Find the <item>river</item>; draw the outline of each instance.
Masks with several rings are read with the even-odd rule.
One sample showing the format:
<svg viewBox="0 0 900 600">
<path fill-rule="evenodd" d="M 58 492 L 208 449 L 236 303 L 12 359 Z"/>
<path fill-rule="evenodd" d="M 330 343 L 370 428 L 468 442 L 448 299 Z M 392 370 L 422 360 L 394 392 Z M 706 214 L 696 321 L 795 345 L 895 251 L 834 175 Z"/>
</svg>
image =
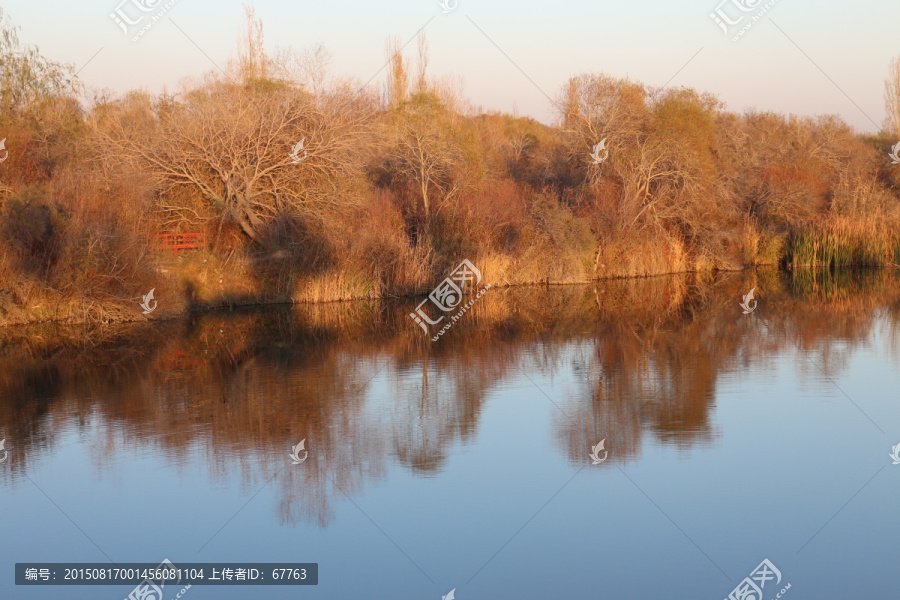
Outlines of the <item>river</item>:
<svg viewBox="0 0 900 600">
<path fill-rule="evenodd" d="M 46 324 L 0 333 L 0 431 L 8 458 L 0 465 L 3 533 L 0 549 L 0 599 L 126 599 L 133 586 L 15 586 L 15 562 L 156 563 L 318 563 L 318 586 L 192 586 L 182 598 L 355 598 L 466 599 L 608 598 L 722 600 L 754 572 L 766 598 L 883 598 L 899 589 L 900 467 L 889 457 L 900 438 L 900 276 L 891 271 L 821 273 L 762 271 L 712 276 L 685 275 L 579 286 L 491 289 L 435 342 L 408 316 L 420 301 L 341 303 L 201 314 L 185 320 L 64 331 Z M 739 302 L 752 288 L 755 298 L 746 315 Z M 180 590 L 167 585 L 165 600 Z"/>
</svg>

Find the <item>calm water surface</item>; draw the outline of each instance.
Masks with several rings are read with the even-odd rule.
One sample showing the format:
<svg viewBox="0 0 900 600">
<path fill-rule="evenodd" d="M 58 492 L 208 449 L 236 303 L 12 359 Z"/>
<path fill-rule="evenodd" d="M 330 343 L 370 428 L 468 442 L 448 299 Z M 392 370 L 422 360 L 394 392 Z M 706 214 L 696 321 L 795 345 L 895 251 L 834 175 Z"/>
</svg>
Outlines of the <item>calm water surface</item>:
<svg viewBox="0 0 900 600">
<path fill-rule="evenodd" d="M 770 600 L 789 582 L 786 598 L 894 598 L 900 588 L 900 469 L 888 456 L 900 440 L 900 279 L 892 272 L 787 275 L 762 272 L 700 281 L 690 276 L 574 287 L 492 290 L 435 344 L 406 316 L 416 304 L 345 304 L 201 316 L 191 321 L 106 328 L 83 334 L 43 328 L 10 331 L 0 345 L 0 437 L 5 437 L 8 460 L 0 465 L 0 598 L 120 600 L 133 586 L 16 588 L 12 570 L 15 562 L 317 562 L 318 587 L 191 587 L 184 599 L 365 598 L 439 599 L 455 587 L 457 599 L 608 598 L 722 600 L 766 558 L 782 572 L 782 583 L 767 582 L 763 597 Z M 292 466 L 290 447 L 305 439 L 309 460 Z M 746 316 L 738 303 L 755 286 L 758 308 Z M 604 439 L 608 460 L 592 465 L 591 448 Z"/>
</svg>

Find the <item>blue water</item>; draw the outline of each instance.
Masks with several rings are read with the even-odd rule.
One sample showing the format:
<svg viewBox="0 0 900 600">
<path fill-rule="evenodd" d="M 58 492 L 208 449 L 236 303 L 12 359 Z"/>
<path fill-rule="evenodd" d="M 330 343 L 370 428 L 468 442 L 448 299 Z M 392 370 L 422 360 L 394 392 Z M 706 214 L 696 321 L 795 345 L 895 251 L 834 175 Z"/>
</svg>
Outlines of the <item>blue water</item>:
<svg viewBox="0 0 900 600">
<path fill-rule="evenodd" d="M 7 346 L 0 426 L 10 457 L 0 468 L 2 519 L 0 599 L 124 599 L 133 586 L 15 587 L 12 568 L 16 562 L 318 562 L 320 585 L 300 588 L 193 586 L 185 598 L 434 598 L 455 590 L 455 598 L 648 598 L 721 600 L 767 558 L 781 571 L 783 581 L 765 585 L 766 600 L 790 583 L 786 598 L 888 598 L 900 588 L 896 549 L 900 534 L 900 465 L 891 465 L 890 448 L 900 442 L 900 321 L 892 288 L 855 288 L 838 301 L 808 295 L 783 285 L 765 295 L 755 313 L 745 316 L 738 306 L 744 283 L 712 291 L 714 300 L 688 311 L 632 310 L 641 295 L 655 298 L 679 281 L 597 285 L 631 300 L 628 314 L 615 314 L 588 289 L 493 291 L 468 316 L 433 345 L 398 307 L 345 306 L 322 311 L 218 315 L 86 349 L 26 360 Z M 304 438 L 309 460 L 293 466 L 287 453 Z M 588 453 L 603 438 L 608 460 L 594 466 Z M 140 348 L 137 358 L 111 365 L 128 348 Z M 176 350 L 195 361 L 171 366 Z"/>
</svg>

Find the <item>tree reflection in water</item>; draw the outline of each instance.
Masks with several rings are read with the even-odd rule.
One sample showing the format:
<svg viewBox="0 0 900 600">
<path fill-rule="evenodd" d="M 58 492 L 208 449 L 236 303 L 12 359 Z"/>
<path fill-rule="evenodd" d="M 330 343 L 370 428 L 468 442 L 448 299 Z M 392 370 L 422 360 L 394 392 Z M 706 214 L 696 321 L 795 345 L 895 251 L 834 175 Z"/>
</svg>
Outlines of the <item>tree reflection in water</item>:
<svg viewBox="0 0 900 600">
<path fill-rule="evenodd" d="M 204 455 L 213 482 L 239 471 L 247 488 L 258 487 L 275 477 L 282 523 L 304 520 L 328 525 L 332 502 L 359 494 L 365 483 L 383 478 L 392 461 L 422 477 L 439 473 L 453 445 L 473 440 L 487 400 L 501 385 L 538 383 L 559 408 L 551 426 L 560 449 L 573 463 L 584 464 L 590 447 L 605 438 L 611 456 L 604 467 L 628 461 L 640 452 L 644 434 L 684 448 L 716 441 L 711 415 L 718 381 L 751 365 L 765 366 L 786 350 L 798 347 L 831 377 L 845 369 L 850 352 L 872 338 L 876 315 L 886 319 L 891 351 L 897 353 L 900 285 L 891 271 L 787 274 L 763 271 L 706 278 L 679 276 L 555 288 L 496 289 L 484 297 L 436 344 L 406 317 L 415 302 L 326 304 L 289 309 L 205 314 L 184 322 L 137 324 L 84 331 L 41 326 L 6 331 L 0 346 L 0 430 L 19 447 L 1 476 L 15 482 L 46 449 L 64 428 L 89 428 L 98 470 L 123 448 L 152 447 L 177 464 Z M 737 302 L 752 287 L 758 288 L 759 310 L 744 316 Z M 310 456 L 302 466 L 292 467 L 287 452 L 303 438 Z M 540 384 L 566 376 L 566 389 Z"/>
</svg>

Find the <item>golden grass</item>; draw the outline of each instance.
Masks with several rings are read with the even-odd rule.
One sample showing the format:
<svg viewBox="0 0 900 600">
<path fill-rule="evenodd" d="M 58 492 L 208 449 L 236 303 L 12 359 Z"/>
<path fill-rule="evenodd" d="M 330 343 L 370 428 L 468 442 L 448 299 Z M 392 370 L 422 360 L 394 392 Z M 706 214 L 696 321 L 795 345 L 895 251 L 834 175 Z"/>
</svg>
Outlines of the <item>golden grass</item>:
<svg viewBox="0 0 900 600">
<path fill-rule="evenodd" d="M 766 266 L 779 264 L 784 257 L 786 250 L 789 236 L 782 232 L 773 232 L 762 230 L 754 223 L 746 223 L 741 233 L 741 256 L 743 264 L 747 266 Z"/>
<path fill-rule="evenodd" d="M 792 232 L 786 261 L 794 268 L 807 267 L 842 268 L 854 266 L 884 266 L 892 263 L 900 248 L 897 243 L 897 235 L 879 220 L 854 221 L 846 218 L 837 217 L 809 225 Z"/>
</svg>

